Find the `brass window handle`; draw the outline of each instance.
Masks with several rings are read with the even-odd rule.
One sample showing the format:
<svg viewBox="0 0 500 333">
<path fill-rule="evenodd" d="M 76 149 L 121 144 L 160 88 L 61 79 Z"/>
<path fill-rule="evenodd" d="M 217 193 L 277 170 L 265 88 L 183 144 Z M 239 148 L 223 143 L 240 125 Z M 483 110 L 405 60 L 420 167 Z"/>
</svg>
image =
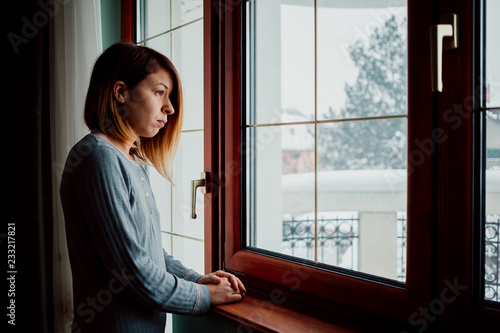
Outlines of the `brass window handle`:
<svg viewBox="0 0 500 333">
<path fill-rule="evenodd" d="M 192 219 L 196 219 L 197 215 L 196 214 L 196 191 L 198 187 L 201 187 L 201 191 L 202 193 L 206 193 L 206 173 L 202 171 L 201 175 L 201 179 L 191 181 L 191 217 Z"/>
<path fill-rule="evenodd" d="M 431 53 L 431 65 L 432 87 L 432 91 L 442 92 L 443 87 L 442 78 L 442 55 L 443 51 L 458 48 L 458 18 L 456 14 L 452 13 L 443 16 L 440 20 L 442 24 L 434 25 L 430 27 Z"/>
</svg>

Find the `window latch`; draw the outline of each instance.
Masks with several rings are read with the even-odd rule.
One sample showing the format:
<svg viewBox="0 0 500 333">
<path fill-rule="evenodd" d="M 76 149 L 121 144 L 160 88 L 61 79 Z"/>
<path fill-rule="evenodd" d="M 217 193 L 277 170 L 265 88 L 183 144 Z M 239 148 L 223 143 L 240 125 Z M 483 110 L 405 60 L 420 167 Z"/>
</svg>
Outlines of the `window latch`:
<svg viewBox="0 0 500 333">
<path fill-rule="evenodd" d="M 191 217 L 192 219 L 196 219 L 197 215 L 196 214 L 196 192 L 198 187 L 201 187 L 201 191 L 202 193 L 206 193 L 206 174 L 207 173 L 203 172 L 201 174 L 201 178 L 197 180 L 192 180 L 191 183 Z"/>
<path fill-rule="evenodd" d="M 432 87 L 432 91 L 442 92 L 443 87 L 442 78 L 442 55 L 443 51 L 458 48 L 458 19 L 456 14 L 452 13 L 441 17 L 441 24 L 434 25 L 430 27 L 431 50 L 431 65 Z"/>
</svg>

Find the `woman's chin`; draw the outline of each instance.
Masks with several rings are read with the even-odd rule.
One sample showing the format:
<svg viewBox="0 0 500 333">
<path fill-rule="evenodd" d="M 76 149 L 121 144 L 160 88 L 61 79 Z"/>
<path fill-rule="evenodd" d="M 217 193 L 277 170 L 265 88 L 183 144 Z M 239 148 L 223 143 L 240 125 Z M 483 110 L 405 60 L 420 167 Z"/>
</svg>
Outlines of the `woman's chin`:
<svg viewBox="0 0 500 333">
<path fill-rule="evenodd" d="M 152 131 L 148 133 L 142 133 L 144 134 L 140 136 L 143 138 L 152 138 L 156 136 L 159 132 L 159 128 L 158 130 Z"/>
</svg>

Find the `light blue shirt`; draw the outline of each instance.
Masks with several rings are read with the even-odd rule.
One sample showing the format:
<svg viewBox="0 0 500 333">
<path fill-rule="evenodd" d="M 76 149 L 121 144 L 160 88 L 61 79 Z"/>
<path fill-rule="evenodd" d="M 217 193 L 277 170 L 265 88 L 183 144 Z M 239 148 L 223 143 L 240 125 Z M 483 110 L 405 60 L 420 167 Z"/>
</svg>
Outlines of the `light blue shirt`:
<svg viewBox="0 0 500 333">
<path fill-rule="evenodd" d="M 97 135 L 89 134 L 73 147 L 68 156 L 63 174 L 60 191 L 65 220 L 67 240 L 73 278 L 74 312 L 73 332 L 164 332 L 166 320 L 165 312 L 190 315 L 200 315 L 208 311 L 210 304 L 210 294 L 207 286 L 195 283 L 202 275 L 187 268 L 164 251 L 161 244 L 160 218 L 147 174 L 140 162 L 131 160 L 105 139 Z"/>
</svg>

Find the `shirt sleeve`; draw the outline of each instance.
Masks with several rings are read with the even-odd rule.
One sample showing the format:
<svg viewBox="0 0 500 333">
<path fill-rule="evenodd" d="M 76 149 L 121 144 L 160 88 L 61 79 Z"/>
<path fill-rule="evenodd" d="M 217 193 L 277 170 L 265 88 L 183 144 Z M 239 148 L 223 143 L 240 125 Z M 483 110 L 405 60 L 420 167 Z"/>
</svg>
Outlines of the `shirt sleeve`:
<svg viewBox="0 0 500 333">
<path fill-rule="evenodd" d="M 119 271 L 128 276 L 130 281 L 124 289 L 130 297 L 143 305 L 162 311 L 181 314 L 200 315 L 208 311 L 210 304 L 210 294 L 207 286 L 193 283 L 193 279 L 196 275 L 186 279 L 172 274 L 180 272 L 182 264 L 176 262 L 164 252 L 165 262 L 169 264 L 167 271 L 156 264 L 137 240 L 134 230 L 141 227 L 142 221 L 136 221 L 133 216 L 130 201 L 130 176 L 120 157 L 108 149 L 102 148 L 96 150 L 86 158 L 74 180 L 78 198 L 81 204 L 97 248 L 102 258 L 108 272 Z"/>
<path fill-rule="evenodd" d="M 178 260 L 176 260 L 164 250 L 163 250 L 166 269 L 169 273 L 189 281 L 196 282 L 202 275 L 196 272 L 195 270 L 187 268 Z"/>
</svg>

